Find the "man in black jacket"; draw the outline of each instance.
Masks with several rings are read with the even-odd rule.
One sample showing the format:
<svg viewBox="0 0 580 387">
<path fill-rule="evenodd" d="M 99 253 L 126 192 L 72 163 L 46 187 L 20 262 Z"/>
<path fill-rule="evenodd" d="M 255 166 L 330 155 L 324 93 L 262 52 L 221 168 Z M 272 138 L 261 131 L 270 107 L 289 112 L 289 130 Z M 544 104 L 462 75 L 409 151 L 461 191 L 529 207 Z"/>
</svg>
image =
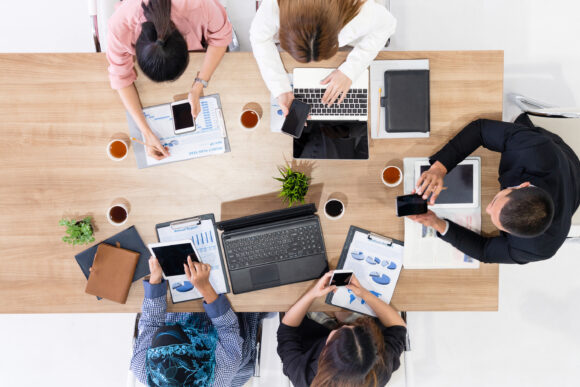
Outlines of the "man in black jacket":
<svg viewBox="0 0 580 387">
<path fill-rule="evenodd" d="M 569 232 L 572 217 L 580 203 L 580 161 L 572 149 L 558 136 L 534 125 L 526 114 L 521 114 L 514 123 L 486 120 L 478 120 L 469 124 L 438 152 L 430 158 L 432 165 L 419 179 L 416 190 L 418 194 L 422 194 L 425 199 L 429 197 L 432 205 L 443 187 L 443 176 L 481 145 L 491 150 L 501 152 L 499 171 L 500 192 L 495 196 L 486 209 L 493 223 L 500 231 L 500 236 L 490 238 L 479 235 L 450 221 L 438 218 L 433 212 L 409 217 L 413 220 L 435 229 L 438 236 L 468 255 L 486 263 L 514 263 L 523 264 L 552 257 L 564 242 Z"/>
</svg>

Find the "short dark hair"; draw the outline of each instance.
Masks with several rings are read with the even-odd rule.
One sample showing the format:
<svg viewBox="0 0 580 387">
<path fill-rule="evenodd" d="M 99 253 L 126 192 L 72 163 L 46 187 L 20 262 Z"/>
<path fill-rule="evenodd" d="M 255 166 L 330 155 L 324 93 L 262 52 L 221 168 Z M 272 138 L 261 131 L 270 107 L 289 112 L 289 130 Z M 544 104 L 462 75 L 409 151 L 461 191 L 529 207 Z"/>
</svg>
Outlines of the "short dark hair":
<svg viewBox="0 0 580 387">
<path fill-rule="evenodd" d="M 147 77 L 156 82 L 171 81 L 180 77 L 187 67 L 189 58 L 187 44 L 183 36 L 177 29 L 171 19 L 171 0 L 150 0 L 148 4 L 142 3 L 144 14 L 147 21 L 142 24 L 142 30 L 137 40 L 135 49 L 138 63 L 140 67 Z"/>
<path fill-rule="evenodd" d="M 543 188 L 532 186 L 522 188 L 514 189 L 507 195 L 508 200 L 502 209 L 499 216 L 499 220 L 502 226 L 509 233 L 522 238 L 530 238 L 538 236 L 544 233 L 551 225 L 554 214 L 554 205 L 550 196 Z"/>
</svg>

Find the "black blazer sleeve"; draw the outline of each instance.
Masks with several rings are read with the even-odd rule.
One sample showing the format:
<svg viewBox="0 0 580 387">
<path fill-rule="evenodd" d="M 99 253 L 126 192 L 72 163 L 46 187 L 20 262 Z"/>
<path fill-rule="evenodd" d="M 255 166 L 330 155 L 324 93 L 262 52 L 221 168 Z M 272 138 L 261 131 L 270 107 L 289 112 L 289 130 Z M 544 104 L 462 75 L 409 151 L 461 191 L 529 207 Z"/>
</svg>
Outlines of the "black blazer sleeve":
<svg viewBox="0 0 580 387">
<path fill-rule="evenodd" d="M 503 152 L 506 148 L 512 136 L 519 128 L 511 123 L 484 119 L 480 119 L 470 123 L 462 130 L 439 151 L 429 158 L 431 162 L 439 161 L 450 171 L 480 146 L 494 151 Z"/>
<path fill-rule="evenodd" d="M 303 378 L 305 371 L 305 367 L 304 350 L 302 342 L 302 338 L 297 327 L 292 327 L 288 326 L 281 322 L 277 334 L 278 345 L 277 351 L 283 364 L 283 373 L 288 376 L 290 380 L 294 381 Z"/>
<path fill-rule="evenodd" d="M 484 263 L 493 263 L 524 264 L 533 261 L 542 260 L 550 257 L 536 256 L 529 252 L 525 252 L 512 246 L 508 236 L 502 235 L 495 237 L 484 237 L 451 221 L 447 220 L 449 223 L 449 228 L 447 232 L 444 236 L 438 233 L 437 234 L 440 238 L 449 243 L 464 253 Z"/>
</svg>

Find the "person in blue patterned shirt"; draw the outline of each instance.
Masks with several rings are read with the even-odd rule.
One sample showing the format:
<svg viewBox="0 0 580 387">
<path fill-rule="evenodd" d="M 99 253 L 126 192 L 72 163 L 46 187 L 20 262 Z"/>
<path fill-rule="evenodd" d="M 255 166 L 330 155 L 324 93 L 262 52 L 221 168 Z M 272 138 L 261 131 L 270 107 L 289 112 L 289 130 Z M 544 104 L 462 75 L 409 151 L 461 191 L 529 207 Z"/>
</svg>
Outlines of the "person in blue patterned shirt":
<svg viewBox="0 0 580 387">
<path fill-rule="evenodd" d="M 188 257 L 188 264 L 184 266 L 188 280 L 202 293 L 205 313 L 167 313 L 166 286 L 159 263 L 153 256 L 149 261 L 151 275 L 149 279 L 143 281 L 145 293 L 142 309 L 142 313 L 130 368 L 140 382 L 152 386 L 206 386 L 231 387 L 243 386 L 253 374 L 256 351 L 256 339 L 259 323 L 265 314 L 259 313 L 234 313 L 228 300 L 225 295 L 216 293 L 209 281 L 210 265 L 194 262 Z"/>
</svg>

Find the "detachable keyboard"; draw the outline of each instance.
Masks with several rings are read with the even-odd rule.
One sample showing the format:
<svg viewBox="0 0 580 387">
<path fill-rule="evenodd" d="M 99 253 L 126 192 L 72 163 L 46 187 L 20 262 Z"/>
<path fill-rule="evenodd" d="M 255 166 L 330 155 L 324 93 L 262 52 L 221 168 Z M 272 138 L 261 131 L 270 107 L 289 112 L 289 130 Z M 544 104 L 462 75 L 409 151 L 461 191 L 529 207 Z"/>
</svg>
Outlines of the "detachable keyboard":
<svg viewBox="0 0 580 387">
<path fill-rule="evenodd" d="M 230 270 L 242 269 L 276 262 L 319 254 L 325 252 L 320 225 L 319 223 L 277 230 L 241 237 L 233 236 L 223 240 L 229 267 Z"/>
<path fill-rule="evenodd" d="M 341 104 L 334 103 L 331 107 L 322 104 L 321 100 L 326 90 L 325 88 L 311 89 L 296 88 L 294 91 L 295 98 L 310 105 L 311 109 L 310 114 L 312 120 L 336 120 L 337 118 L 341 120 L 367 120 L 367 107 L 368 89 L 350 89 Z"/>
</svg>

